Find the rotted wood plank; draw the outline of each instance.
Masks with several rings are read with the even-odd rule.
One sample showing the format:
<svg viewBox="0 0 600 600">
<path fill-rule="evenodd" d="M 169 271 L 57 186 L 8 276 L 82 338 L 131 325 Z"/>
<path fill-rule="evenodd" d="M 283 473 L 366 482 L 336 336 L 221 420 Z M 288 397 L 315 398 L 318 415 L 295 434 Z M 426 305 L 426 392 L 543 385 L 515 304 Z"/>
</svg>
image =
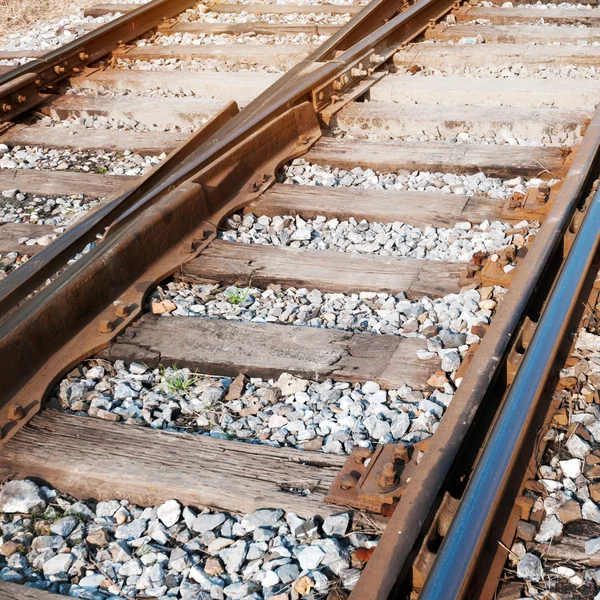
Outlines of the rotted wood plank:
<svg viewBox="0 0 600 600">
<path fill-rule="evenodd" d="M 5 224 L 0 224 L 0 254 L 5 254 L 11 252 L 17 252 L 22 255 L 26 255 L 31 256 L 42 250 L 45 247 L 37 244 L 31 245 L 18 243 L 20 238 L 36 239 L 54 233 L 54 227 L 49 225 L 44 225 L 25 223 L 7 223 Z"/>
<path fill-rule="evenodd" d="M 346 220 L 352 217 L 359 221 L 363 219 L 372 222 L 390 223 L 397 221 L 405 222 L 415 226 L 453 227 L 457 222 L 467 220 L 477 224 L 487 219 L 494 220 L 502 215 L 502 205 L 501 201 L 481 196 L 465 196 L 440 192 L 429 192 L 333 187 L 275 184 L 254 202 L 245 207 L 244 212 L 268 216 L 299 215 L 305 218 L 314 218 L 321 215 L 329 219 L 336 218 Z"/>
<path fill-rule="evenodd" d="M 516 23 L 536 23 L 543 19 L 545 23 L 570 24 L 585 24 L 591 26 L 600 25 L 600 12 L 599 8 L 583 9 L 561 7 L 545 3 L 541 8 L 535 7 L 488 7 L 463 5 L 453 13 L 459 23 L 473 21 L 477 19 L 486 20 L 496 25 L 512 25 Z"/>
<path fill-rule="evenodd" d="M 144 94 L 150 90 L 166 90 L 176 93 L 190 93 L 203 97 L 229 101 L 235 99 L 240 106 L 247 104 L 278 79 L 279 74 L 258 72 L 219 72 L 215 71 L 187 72 L 184 79 L 179 71 L 162 71 L 114 70 L 90 70 L 86 75 L 70 79 L 71 88 L 78 90 L 83 89 L 97 91 L 132 91 Z"/>
<path fill-rule="evenodd" d="M 290 248 L 255 244 L 248 244 L 215 240 L 195 259 L 182 265 L 182 273 L 227 284 L 247 285 L 250 280 L 254 286 L 265 287 L 273 283 L 286 287 L 315 288 L 327 293 L 352 293 L 364 291 L 387 293 L 405 292 L 409 298 L 415 299 L 425 295 L 437 297 L 460 292 L 459 279 L 466 275 L 465 263 L 436 261 L 385 256 L 368 256 L 355 253 Z"/>
<path fill-rule="evenodd" d="M 56 594 L 50 592 L 27 586 L 8 582 L 0 580 L 0 600 L 65 600 L 65 596 Z"/>
<path fill-rule="evenodd" d="M 47 410 L 36 416 L 3 447 L 0 465 L 21 477 L 38 477 L 65 493 L 80 499 L 110 500 L 124 498 L 143 506 L 156 505 L 173 498 L 186 505 L 215 507 L 222 510 L 245 513 L 262 508 L 278 507 L 308 517 L 338 513 L 340 508 L 324 504 L 324 496 L 345 458 L 321 453 L 217 439 L 209 436 L 158 431 L 153 429 L 104 421 L 96 418 L 75 416 L 52 410 Z M 292 486 L 314 490 L 308 496 L 301 496 L 285 491 Z"/>
<path fill-rule="evenodd" d="M 436 43 L 434 44 L 414 44 L 398 49 L 393 58 L 395 66 L 407 68 L 416 66 L 425 68 L 446 69 L 463 69 L 489 66 L 500 67 L 511 67 L 518 64 L 527 67 L 539 66 L 556 67 L 569 65 L 578 66 L 597 66 L 600 55 L 600 49 L 596 46 L 563 45 L 559 46 L 548 44 L 460 44 Z"/>
<path fill-rule="evenodd" d="M 82 127 L 48 127 L 37 125 L 30 126 L 18 125 L 8 130 L 4 135 L 0 136 L 0 142 L 10 146 L 22 146 L 56 148 L 79 150 L 91 150 L 122 151 L 129 150 L 146 155 L 157 155 L 170 150 L 185 140 L 190 134 L 174 132 L 169 132 L 101 129 L 89 129 Z"/>
<path fill-rule="evenodd" d="M 384 388 L 393 389 L 406 384 L 416 389 L 427 389 L 427 379 L 439 368 L 439 357 L 426 360 L 419 360 L 416 353 L 427 346 L 423 339 L 364 333 L 352 333 L 339 330 L 300 326 L 243 322 L 197 317 L 158 317 L 146 315 L 110 347 L 106 354 L 111 360 L 121 359 L 127 362 L 141 362 L 149 366 L 168 365 L 186 366 L 206 374 L 235 376 L 242 372 L 251 377 L 276 378 L 283 372 L 320 380 L 328 378 L 362 381 L 375 380 Z"/>
<path fill-rule="evenodd" d="M 528 78 L 463 77 L 459 76 L 431 77 L 416 76 L 405 74 L 392 74 L 384 78 L 370 90 L 369 96 L 372 101 L 393 102 L 400 104 L 444 105 L 449 106 L 460 104 L 475 105 L 490 107 L 506 106 L 527 108 L 540 107 L 594 109 L 600 97 L 600 81 L 590 79 L 570 80 L 568 86 L 558 85 L 555 79 L 536 79 L 534 83 Z"/>
<path fill-rule="evenodd" d="M 215 23 L 193 22 L 177 22 L 177 23 L 158 28 L 158 31 L 168 34 L 180 32 L 185 33 L 215 35 L 225 34 L 234 35 L 240 35 L 250 33 L 269 35 L 296 35 L 300 34 L 313 35 L 331 35 L 339 29 L 340 26 L 315 23 L 297 24 L 257 22 L 239 23 Z"/>
<path fill-rule="evenodd" d="M 111 195 L 119 190 L 135 185 L 138 178 L 134 176 L 122 176 L 94 173 L 58 171 L 47 171 L 28 169 L 0 169 L 0 190 L 17 189 L 25 193 L 45 195 L 59 195 L 82 194 L 97 198 Z"/>
<path fill-rule="evenodd" d="M 456 144 L 450 145 L 443 142 L 371 142 L 360 140 L 356 141 L 337 138 L 323 138 L 303 157 L 309 162 L 347 169 L 356 167 L 369 168 L 382 172 L 396 172 L 403 170 L 437 171 L 455 173 L 472 173 L 483 171 L 487 176 L 512 177 L 519 175 L 552 178 L 564 176 L 568 167 L 567 160 L 570 149 L 558 146 L 527 146 L 468 144 Z"/>
<path fill-rule="evenodd" d="M 126 120 L 130 119 L 150 127 L 200 127 L 226 105 L 226 100 L 221 100 L 198 98 L 156 98 L 140 97 L 133 100 L 128 96 L 106 97 L 81 94 L 56 95 L 39 107 L 44 114 L 62 119 L 70 117 L 89 116 L 108 116 L 115 119 Z"/>
<path fill-rule="evenodd" d="M 551 108 L 531 108 L 507 106 L 501 107 L 490 106 L 418 104 L 402 105 L 392 102 L 355 102 L 346 106 L 336 117 L 336 125 L 341 129 L 354 135 L 376 132 L 394 137 L 427 135 L 432 136 L 446 136 L 463 132 L 479 133 L 486 134 L 490 132 L 508 132 L 515 136 L 536 140 L 566 137 L 570 132 L 580 136 L 594 113 L 592 107 L 588 110 Z"/>
<path fill-rule="evenodd" d="M 569 43 L 576 43 L 580 41 L 585 41 L 591 44 L 600 40 L 600 28 L 594 27 L 566 27 L 555 25 L 515 25 L 509 26 L 497 25 L 493 26 L 464 24 L 454 25 L 441 24 L 425 33 L 426 38 L 444 42 L 457 42 L 464 38 L 474 38 L 481 34 L 485 43 L 520 44 L 526 44 L 537 43 L 550 44 L 554 42 Z M 600 52 L 596 55 L 600 58 Z"/>
<path fill-rule="evenodd" d="M 145 61 L 156 59 L 203 60 L 217 60 L 238 65 L 259 65 L 286 68 L 290 68 L 305 58 L 313 48 L 308 46 L 293 44 L 276 46 L 272 45 L 238 44 L 216 44 L 188 45 L 177 44 L 169 45 L 136 46 L 114 51 L 113 56 L 126 59 Z"/>
</svg>

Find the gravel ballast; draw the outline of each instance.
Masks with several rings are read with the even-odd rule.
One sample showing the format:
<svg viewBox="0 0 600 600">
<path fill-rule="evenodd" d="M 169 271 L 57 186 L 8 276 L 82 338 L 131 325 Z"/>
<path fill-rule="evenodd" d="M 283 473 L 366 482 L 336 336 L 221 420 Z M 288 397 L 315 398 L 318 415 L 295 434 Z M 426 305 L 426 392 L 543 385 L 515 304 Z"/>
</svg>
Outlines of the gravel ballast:
<svg viewBox="0 0 600 600">
<path fill-rule="evenodd" d="M 561 385 L 554 395 L 558 409 L 548 427 L 540 433 L 548 445 L 541 461 L 538 465 L 535 479 L 537 488 L 530 486 L 526 494 L 533 502 L 532 513 L 542 520 L 520 521 L 504 575 L 505 585 L 513 586 L 514 598 L 525 597 L 537 600 L 577 598 L 600 598 L 600 430 L 600 411 L 598 403 L 598 392 L 600 388 L 600 337 L 594 319 L 591 328 L 579 330 L 568 366 L 564 367 L 560 375 Z"/>
<path fill-rule="evenodd" d="M 53 149 L 38 147 L 23 147 L 17 146 L 10 148 L 4 144 L 0 144 L 0 169 L 26 169 L 105 173 L 116 175 L 142 175 L 167 157 L 165 152 L 157 156 L 143 156 L 126 149 L 123 153 L 114 152 L 96 151 L 84 151 Z"/>
<path fill-rule="evenodd" d="M 120 600 L 127 598 L 260 600 L 268 598 L 287 600 L 311 593 L 324 597 L 331 589 L 351 590 L 372 548 L 378 543 L 378 533 L 373 534 L 373 525 L 358 515 L 343 513 L 323 519 L 316 517 L 307 520 L 273 507 L 242 515 L 184 506 L 175 500 L 147 508 L 137 506 L 124 499 L 79 502 L 49 487 L 39 487 L 27 479 L 6 482 L 0 491 L 0 528 L 2 532 L 0 551 L 0 578 L 68 596 L 90 600 Z"/>
<path fill-rule="evenodd" d="M 469 262 L 476 251 L 489 255 L 513 245 L 518 248 L 532 241 L 538 230 L 540 223 L 524 221 L 513 225 L 496 221 L 474 225 L 468 221 L 458 223 L 452 228 L 441 228 L 428 227 L 421 229 L 402 222 L 386 223 L 335 219 L 328 220 L 324 217 L 304 220 L 301 216 L 266 217 L 249 213 L 245 215 L 235 214 L 226 221 L 226 230 L 219 233 L 219 237 L 227 241 L 297 248 L 348 252 L 362 254 L 458 262 Z"/>
</svg>

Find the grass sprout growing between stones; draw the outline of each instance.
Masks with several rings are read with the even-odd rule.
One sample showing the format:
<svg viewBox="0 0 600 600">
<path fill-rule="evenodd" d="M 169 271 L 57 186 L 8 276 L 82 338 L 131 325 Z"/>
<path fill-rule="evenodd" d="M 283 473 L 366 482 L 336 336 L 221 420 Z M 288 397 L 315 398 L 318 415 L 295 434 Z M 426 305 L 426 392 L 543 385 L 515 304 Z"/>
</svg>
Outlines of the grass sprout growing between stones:
<svg viewBox="0 0 600 600">
<path fill-rule="evenodd" d="M 224 292 L 227 299 L 231 304 L 236 305 L 240 305 L 245 301 L 249 294 L 251 287 L 251 281 L 249 281 L 248 286 L 244 289 L 240 288 L 236 286 L 231 286 L 227 288 Z"/>
<path fill-rule="evenodd" d="M 199 380 L 199 375 L 190 372 L 189 369 L 179 369 L 175 366 L 165 369 L 161 369 L 161 375 L 162 383 L 167 391 L 178 393 L 184 393 L 197 384 Z"/>
</svg>

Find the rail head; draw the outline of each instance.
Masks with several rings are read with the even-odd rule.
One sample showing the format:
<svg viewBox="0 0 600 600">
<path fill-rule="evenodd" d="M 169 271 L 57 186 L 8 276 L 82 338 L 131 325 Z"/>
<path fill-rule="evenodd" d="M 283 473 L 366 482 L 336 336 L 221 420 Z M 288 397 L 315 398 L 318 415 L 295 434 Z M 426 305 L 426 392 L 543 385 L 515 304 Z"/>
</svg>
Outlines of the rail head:
<svg viewBox="0 0 600 600">
<path fill-rule="evenodd" d="M 439 503 L 448 478 L 480 409 L 490 395 L 500 393 L 494 387 L 504 367 L 510 348 L 515 342 L 537 294 L 543 293 L 541 282 L 551 274 L 554 280 L 560 267 L 555 258 L 583 196 L 600 170 L 600 111 L 597 111 L 588 128 L 555 201 L 527 257 L 519 269 L 446 413 L 421 462 L 418 470 L 400 501 L 373 555 L 367 565 L 351 596 L 351 600 L 386 600 L 407 573 L 411 563 L 411 557 L 432 515 Z M 436 590 L 443 589 L 445 579 L 438 574 Z M 443 600 L 453 598 L 445 593 L 426 598 Z M 446 560 L 453 560 L 451 553 L 446 553 Z"/>
</svg>

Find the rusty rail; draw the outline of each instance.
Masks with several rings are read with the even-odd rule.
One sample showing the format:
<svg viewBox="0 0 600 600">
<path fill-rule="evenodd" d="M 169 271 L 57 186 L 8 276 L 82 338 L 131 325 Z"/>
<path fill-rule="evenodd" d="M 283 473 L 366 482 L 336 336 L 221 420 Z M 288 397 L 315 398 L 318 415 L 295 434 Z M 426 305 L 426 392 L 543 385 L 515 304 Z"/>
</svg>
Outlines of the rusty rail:
<svg viewBox="0 0 600 600">
<path fill-rule="evenodd" d="M 113 198 L 98 210 L 88 216 L 0 283 L 0 315 L 5 315 L 63 266 L 104 228 L 137 212 L 192 176 L 264 125 L 292 107 L 309 100 L 316 109 L 359 82 L 370 72 L 385 62 L 400 44 L 410 41 L 429 26 L 431 20 L 443 16 L 452 6 L 452 0 L 419 0 L 416 4 L 391 19 L 403 6 L 399 0 L 375 0 L 326 42 L 253 101 L 209 139 L 184 156 L 170 161 L 171 169 L 164 166 L 154 175 L 139 186 Z M 357 64 L 368 68 L 356 71 Z"/>
<path fill-rule="evenodd" d="M 154 0 L 143 5 L 46 54 L 42 58 L 31 61 L 0 75 L 0 122 L 6 122 L 27 111 L 44 101 L 44 96 L 40 92 L 105 56 L 113 50 L 151 30 L 164 19 L 172 17 L 195 5 L 195 0 Z"/>
<path fill-rule="evenodd" d="M 351 596 L 352 600 L 384 600 L 409 579 L 414 556 L 452 479 L 469 474 L 469 459 L 464 463 L 465 456 L 481 443 L 481 431 L 488 431 L 482 424 L 493 420 L 493 410 L 510 384 L 506 371 L 506 363 L 512 349 L 512 359 L 519 362 L 527 346 L 522 333 L 523 326 L 529 327 L 527 319 L 536 322 L 546 295 L 562 264 L 564 237 L 574 230 L 574 216 L 585 191 L 600 170 L 600 112 L 596 112 L 557 197 L 527 257 L 520 267 L 443 419 L 406 491 L 402 497 L 373 555 L 367 565 Z M 474 436 L 476 441 L 468 447 L 469 436 Z M 477 435 L 472 432 L 474 424 L 481 430 Z M 451 598 L 443 594 L 437 598 Z"/>
<path fill-rule="evenodd" d="M 557 362 L 562 344 L 571 332 L 575 331 L 585 306 L 581 299 L 589 295 L 599 264 L 598 249 L 600 245 L 600 190 L 594 194 L 570 251 L 556 281 L 527 350 L 467 487 L 455 517 L 438 553 L 429 576 L 419 597 L 423 600 L 473 598 L 472 582 L 481 552 L 507 490 L 521 482 L 516 475 L 527 440 L 534 440 L 539 418 L 542 398 L 547 399 L 548 388 L 554 387 L 560 367 Z M 597 150 L 600 137 L 600 112 L 597 112 L 591 127 L 592 144 Z M 598 170 L 577 173 L 582 181 L 598 177 Z M 530 446 L 524 454 L 532 454 Z M 577 201 L 586 199 L 578 195 Z M 587 191 L 578 186 L 581 193 Z"/>
<path fill-rule="evenodd" d="M 115 198 L 58 239 L 0 283 L 0 312 L 6 315 L 0 327 L 0 359 L 4 367 L 0 374 L 0 422 L 4 439 L 11 435 L 37 411 L 47 390 L 61 373 L 87 355 L 105 346 L 139 313 L 144 293 L 156 282 L 172 273 L 182 262 L 196 254 L 195 249 L 224 215 L 219 212 L 226 205 L 231 211 L 252 199 L 247 190 L 261 190 L 274 181 L 274 170 L 294 153 L 284 152 L 275 142 L 265 145 L 259 158 L 248 155 L 243 150 L 252 139 L 267 130 L 276 138 L 294 124 L 298 147 L 304 152 L 320 136 L 311 92 L 331 81 L 330 92 L 334 92 L 333 82 L 353 68 L 357 60 L 369 61 L 368 73 L 385 62 L 399 45 L 413 38 L 429 26 L 431 19 L 439 18 L 451 8 L 452 0 L 421 0 L 397 16 L 388 18 L 402 7 L 396 0 L 376 0 L 320 48 L 190 152 L 189 147 L 182 150 L 184 157 L 174 154 L 167 167 L 144 181 L 141 187 Z M 150 243 L 146 248 L 122 243 L 124 238 L 144 232 L 144 223 L 166 199 L 191 189 L 207 203 L 206 210 L 180 224 L 181 230 L 169 230 L 171 237 L 160 247 Z M 26 301 L 26 296 L 39 287 L 103 227 L 109 227 L 103 241 L 92 251 L 66 270 L 31 299 Z M 98 338 L 99 321 L 115 322 L 113 302 L 126 292 L 127 285 L 136 286 L 132 307 Z M 104 288 L 97 289 L 97 265 L 112 252 L 112 260 L 119 265 L 119 272 L 103 280 Z M 158 265 L 151 276 L 139 281 L 143 267 L 149 269 L 153 262 Z M 351 86 L 366 75 L 360 73 L 351 80 L 343 80 L 342 88 Z M 160 255 L 170 247 L 177 258 L 169 262 Z M 270 166 L 267 172 L 259 168 L 266 158 Z M 233 179 L 238 187 L 233 191 L 226 186 Z M 201 174 L 212 172 L 209 185 Z M 236 203 L 233 198 L 236 194 L 245 199 Z M 300 114 L 306 123 L 297 123 Z M 369 28 L 374 31 L 361 38 Z M 337 86 L 336 95 L 344 91 Z"/>
</svg>

